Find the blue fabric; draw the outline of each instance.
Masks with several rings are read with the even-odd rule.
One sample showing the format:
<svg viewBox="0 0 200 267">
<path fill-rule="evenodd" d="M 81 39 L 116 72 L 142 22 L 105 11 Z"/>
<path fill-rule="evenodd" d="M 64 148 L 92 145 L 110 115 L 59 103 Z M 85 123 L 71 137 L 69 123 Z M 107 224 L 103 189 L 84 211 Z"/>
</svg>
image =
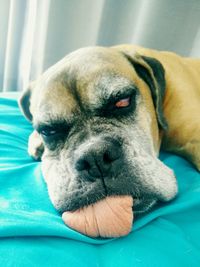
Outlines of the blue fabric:
<svg viewBox="0 0 200 267">
<path fill-rule="evenodd" d="M 200 174 L 186 161 L 180 157 L 162 152 L 160 157 L 166 164 L 175 170 L 179 186 L 179 194 L 176 199 L 167 204 L 163 204 L 134 222 L 132 233 L 126 237 L 106 240 L 92 239 L 74 231 L 65 226 L 60 216 L 52 205 L 48 197 L 47 189 L 41 174 L 41 164 L 32 160 L 27 153 L 27 143 L 28 137 L 32 130 L 31 126 L 20 113 L 16 100 L 5 96 L 0 99 L 0 238 L 0 266 L 5 267 L 22 266 L 64 267 L 97 266 L 104 267 L 118 266 L 122 267 L 131 266 L 153 267 L 170 266 L 182 267 L 191 266 L 200 266 Z"/>
</svg>

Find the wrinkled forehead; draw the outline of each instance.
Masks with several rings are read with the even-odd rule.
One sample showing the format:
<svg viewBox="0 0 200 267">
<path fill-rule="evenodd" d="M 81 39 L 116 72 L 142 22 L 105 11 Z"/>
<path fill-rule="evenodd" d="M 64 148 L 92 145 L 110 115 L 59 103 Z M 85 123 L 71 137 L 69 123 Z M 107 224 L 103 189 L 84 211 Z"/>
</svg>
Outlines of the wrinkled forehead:
<svg viewBox="0 0 200 267">
<path fill-rule="evenodd" d="M 119 73 L 107 69 L 98 74 L 97 74 L 89 80 L 87 82 L 85 81 L 78 80 L 76 86 L 77 84 L 77 93 L 79 96 L 82 104 L 86 107 L 91 108 L 89 107 L 100 108 L 104 104 L 106 104 L 109 99 L 122 95 L 127 92 L 127 93 L 135 86 L 133 82 L 125 76 Z"/>
<path fill-rule="evenodd" d="M 134 86 L 136 86 L 137 75 L 135 74 L 134 70 L 123 55 L 116 52 L 109 52 L 106 49 L 106 53 L 101 53 L 93 51 L 89 53 L 78 54 L 73 56 L 73 53 L 67 57 L 44 74 L 37 86 L 37 91 L 35 99 L 31 100 L 35 103 L 31 107 L 35 109 L 36 116 L 33 116 L 35 120 L 38 113 L 44 118 L 51 116 L 57 118 L 65 116 L 73 116 L 74 113 L 82 112 L 82 109 L 100 108 L 109 98 L 110 96 L 120 94 L 129 90 Z"/>
<path fill-rule="evenodd" d="M 48 85 L 48 88 L 42 88 L 42 92 L 38 98 L 37 104 L 33 106 L 35 106 L 36 115 L 34 117 L 35 120 L 37 120 L 37 115 L 43 118 L 43 120 L 51 118 L 57 119 L 61 118 L 65 116 L 69 119 L 75 115 L 84 112 L 89 112 L 95 110 L 99 110 L 112 98 L 116 98 L 120 95 L 131 92 L 135 87 L 134 83 L 125 77 L 118 74 L 101 73 L 101 75 L 97 76 L 89 82 L 79 80 L 67 81 L 63 82 L 62 79 L 57 80 Z"/>
</svg>

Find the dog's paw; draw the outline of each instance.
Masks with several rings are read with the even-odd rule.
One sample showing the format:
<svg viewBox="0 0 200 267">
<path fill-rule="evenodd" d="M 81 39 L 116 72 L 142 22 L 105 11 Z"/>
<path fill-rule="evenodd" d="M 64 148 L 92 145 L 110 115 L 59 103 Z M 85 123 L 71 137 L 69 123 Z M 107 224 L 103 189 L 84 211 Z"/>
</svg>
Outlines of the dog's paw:
<svg viewBox="0 0 200 267">
<path fill-rule="evenodd" d="M 35 129 L 29 137 L 28 144 L 28 151 L 29 155 L 35 159 L 36 160 L 40 160 L 44 151 L 44 147 L 42 139 L 38 132 Z"/>
</svg>

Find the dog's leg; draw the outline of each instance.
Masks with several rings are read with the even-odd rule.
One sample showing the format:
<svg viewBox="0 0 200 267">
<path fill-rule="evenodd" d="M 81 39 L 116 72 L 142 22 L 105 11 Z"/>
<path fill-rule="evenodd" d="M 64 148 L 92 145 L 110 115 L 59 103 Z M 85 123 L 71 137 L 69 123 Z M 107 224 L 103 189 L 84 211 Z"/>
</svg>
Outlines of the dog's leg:
<svg viewBox="0 0 200 267">
<path fill-rule="evenodd" d="M 28 144 L 28 151 L 29 155 L 33 157 L 36 160 L 40 160 L 44 151 L 44 147 L 42 139 L 38 132 L 35 129 L 29 137 Z"/>
</svg>

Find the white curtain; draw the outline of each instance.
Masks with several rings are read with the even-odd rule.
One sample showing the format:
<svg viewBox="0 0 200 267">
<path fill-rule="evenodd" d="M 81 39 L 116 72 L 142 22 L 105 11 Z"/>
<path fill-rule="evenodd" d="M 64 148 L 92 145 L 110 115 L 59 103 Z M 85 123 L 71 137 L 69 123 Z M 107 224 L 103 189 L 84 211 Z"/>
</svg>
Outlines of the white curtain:
<svg viewBox="0 0 200 267">
<path fill-rule="evenodd" d="M 83 46 L 100 45 L 106 46 L 123 43 L 133 43 L 147 47 L 162 50 L 171 50 L 186 56 L 200 57 L 200 0 L 0 0 L 0 91 L 10 91 L 23 90 L 28 84 L 30 80 L 36 79 L 41 73 L 68 53 Z"/>
</svg>

